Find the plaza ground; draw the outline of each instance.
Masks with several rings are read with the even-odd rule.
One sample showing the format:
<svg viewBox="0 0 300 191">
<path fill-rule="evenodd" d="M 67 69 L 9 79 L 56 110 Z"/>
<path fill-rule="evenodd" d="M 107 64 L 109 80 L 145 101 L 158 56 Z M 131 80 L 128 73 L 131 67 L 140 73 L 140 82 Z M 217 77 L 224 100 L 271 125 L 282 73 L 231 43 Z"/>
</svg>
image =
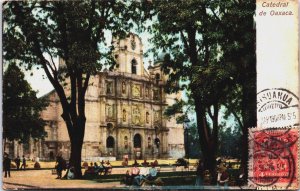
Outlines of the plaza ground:
<svg viewBox="0 0 300 191">
<path fill-rule="evenodd" d="M 171 166 L 171 165 L 176 163 L 176 159 L 159 159 L 157 160 L 159 165 L 167 166 Z M 41 162 L 39 162 L 42 169 L 44 168 L 48 169 L 50 168 L 54 168 L 55 164 L 55 161 L 47 162 L 39 161 Z M 233 165 L 232 167 L 238 169 L 239 167 L 237 160 L 233 159 L 229 160 L 226 160 L 226 162 L 230 162 L 237 165 Z M 122 161 L 110 161 L 111 165 L 114 167 L 118 166 L 122 166 Z M 34 168 L 34 163 L 36 162 L 28 161 L 27 162 L 27 168 L 32 169 Z M 190 166 L 195 166 L 198 160 L 196 159 L 189 159 Z M 134 162 L 134 160 L 129 160 L 128 163 L 129 166 L 133 164 Z M 97 162 L 98 164 L 102 161 L 86 161 L 90 166 L 90 162 Z M 137 160 L 138 163 L 141 164 L 145 161 L 143 160 Z M 147 160 L 149 163 L 149 164 L 155 160 Z M 13 165 L 16 163 L 12 162 Z M 82 161 L 82 165 L 83 163 L 85 161 Z"/>
<path fill-rule="evenodd" d="M 30 190 L 51 189 L 61 189 L 65 190 L 68 189 L 73 190 L 78 189 L 93 189 L 91 190 L 100 189 L 105 190 L 110 189 L 114 189 L 118 190 L 123 189 L 143 189 L 147 190 L 158 189 L 164 190 L 169 189 L 173 190 L 180 189 L 184 190 L 189 189 L 196 189 L 198 190 L 203 188 L 196 187 L 191 185 L 189 186 L 173 186 L 151 187 L 142 187 L 144 188 L 139 187 L 127 186 L 120 184 L 120 181 L 100 183 L 94 180 L 65 180 L 55 179 L 57 175 L 52 175 L 51 170 L 24 170 L 20 171 L 11 171 L 11 178 L 3 178 L 3 184 L 2 188 L 5 190 L 14 190 L 19 189 L 21 190 L 26 189 Z M 211 190 L 215 190 L 220 188 L 213 186 L 204 186 L 204 189 Z M 233 190 L 240 190 L 240 187 L 228 187 L 228 189 Z"/>
<path fill-rule="evenodd" d="M 27 165 L 28 170 L 11 171 L 11 178 L 3 178 L 3 184 L 2 188 L 5 190 L 26 189 L 32 190 L 47 189 L 72 189 L 70 190 L 79 189 L 100 189 L 104 190 L 111 189 L 144 189 L 148 190 L 157 189 L 172 189 L 170 190 L 179 189 L 183 190 L 190 189 L 203 189 L 203 187 L 201 188 L 193 186 L 193 181 L 190 185 L 180 186 L 146 187 L 138 187 L 126 186 L 120 183 L 120 179 L 113 178 L 109 180 L 111 174 L 99 179 L 69 180 L 65 180 L 55 179 L 57 174 L 52 174 L 52 170 L 56 162 L 40 162 L 42 169 L 38 170 L 33 169 L 34 162 L 28 162 Z M 160 167 L 158 167 L 159 171 L 166 174 L 173 175 L 177 173 L 181 179 L 187 178 L 183 175 L 189 171 L 189 174 L 194 174 L 196 161 L 198 161 L 194 159 L 190 159 L 190 168 L 186 169 L 183 167 L 177 167 L 172 166 L 177 160 L 158 160 Z M 130 167 L 121 167 L 121 161 L 114 161 L 111 162 L 113 166 L 112 175 L 121 177 Z M 204 189 L 213 190 L 219 189 L 215 186 L 205 186 Z M 229 189 L 235 189 L 239 190 L 239 187 L 229 187 Z M 137 163 L 142 163 L 144 160 L 138 160 Z M 130 166 L 134 161 L 129 161 Z M 153 162 L 153 160 L 149 160 L 146 162 Z M 65 174 L 66 170 L 62 173 Z M 84 172 L 84 168 L 82 171 Z"/>
</svg>

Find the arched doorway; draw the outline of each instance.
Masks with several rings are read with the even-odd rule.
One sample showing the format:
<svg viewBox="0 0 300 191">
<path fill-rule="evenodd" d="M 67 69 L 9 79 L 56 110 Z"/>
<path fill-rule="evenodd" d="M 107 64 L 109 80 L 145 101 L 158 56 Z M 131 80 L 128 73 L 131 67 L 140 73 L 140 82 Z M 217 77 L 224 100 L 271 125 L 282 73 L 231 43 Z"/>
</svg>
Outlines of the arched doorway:
<svg viewBox="0 0 300 191">
<path fill-rule="evenodd" d="M 114 154 L 114 150 L 115 142 L 114 138 L 111 136 L 110 136 L 106 139 L 106 143 L 107 153 L 110 157 L 111 156 Z"/>
<path fill-rule="evenodd" d="M 134 135 L 133 141 L 134 145 L 133 144 L 134 148 L 134 154 L 136 159 L 141 159 L 142 157 L 142 139 L 141 135 L 137 133 L 137 134 Z"/>
<path fill-rule="evenodd" d="M 52 151 L 50 151 L 49 155 L 49 159 L 52 160 L 56 159 L 54 157 L 54 152 Z"/>
<path fill-rule="evenodd" d="M 131 62 L 131 70 L 132 74 L 137 74 L 137 62 L 134 58 Z"/>
</svg>

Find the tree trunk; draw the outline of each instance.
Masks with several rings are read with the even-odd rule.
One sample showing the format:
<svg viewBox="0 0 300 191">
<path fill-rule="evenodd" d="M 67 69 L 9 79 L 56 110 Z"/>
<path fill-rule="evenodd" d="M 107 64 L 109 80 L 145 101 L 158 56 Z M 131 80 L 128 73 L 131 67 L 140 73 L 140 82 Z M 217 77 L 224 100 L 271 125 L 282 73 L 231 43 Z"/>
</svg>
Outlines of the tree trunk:
<svg viewBox="0 0 300 191">
<path fill-rule="evenodd" d="M 202 152 L 202 158 L 204 166 L 205 169 L 209 170 L 212 178 L 212 183 L 216 183 L 216 157 L 217 143 L 213 136 L 211 136 L 211 133 L 209 128 L 207 125 L 207 123 L 205 115 L 205 109 L 203 108 L 200 100 L 196 98 L 195 101 L 195 109 L 197 118 L 197 122 L 199 137 L 201 150 Z"/>
<path fill-rule="evenodd" d="M 81 163 L 81 158 L 83 142 L 84 132 L 83 134 L 81 130 L 79 130 L 83 128 L 83 132 L 84 130 L 84 125 L 83 127 L 79 128 L 79 127 L 73 129 L 76 129 L 71 137 L 71 150 L 70 163 L 70 167 L 72 166 L 74 167 L 74 171 L 75 179 L 80 179 L 82 178 Z"/>
<path fill-rule="evenodd" d="M 65 123 L 68 125 L 67 127 L 70 139 L 71 146 L 71 150 L 69 164 L 69 168 L 72 167 L 74 167 L 74 178 L 76 179 L 80 179 L 82 178 L 81 163 L 81 156 L 83 143 L 85 127 L 85 120 L 82 119 L 81 120 L 79 116 L 73 123 L 70 123 L 70 118 L 67 122 L 65 119 Z"/>
<path fill-rule="evenodd" d="M 251 80 L 253 81 L 249 80 L 246 84 L 243 85 L 243 90 L 242 88 L 243 93 L 242 102 L 242 115 L 244 123 L 244 125 L 242 129 L 243 133 L 241 142 L 242 146 L 242 150 L 241 167 L 244 171 L 247 179 L 248 173 L 248 157 L 249 159 L 248 152 L 249 149 L 248 144 L 248 128 L 255 127 L 257 122 L 256 107 L 256 82 L 255 77 L 256 79 L 256 74 L 253 75 L 255 76 L 248 76 L 248 79 L 253 79 Z"/>
<path fill-rule="evenodd" d="M 80 179 L 82 178 L 81 163 L 81 153 L 82 149 L 83 141 L 71 141 L 71 150 L 70 163 L 70 167 L 72 166 L 74 167 L 74 171 L 75 179 Z"/>
</svg>

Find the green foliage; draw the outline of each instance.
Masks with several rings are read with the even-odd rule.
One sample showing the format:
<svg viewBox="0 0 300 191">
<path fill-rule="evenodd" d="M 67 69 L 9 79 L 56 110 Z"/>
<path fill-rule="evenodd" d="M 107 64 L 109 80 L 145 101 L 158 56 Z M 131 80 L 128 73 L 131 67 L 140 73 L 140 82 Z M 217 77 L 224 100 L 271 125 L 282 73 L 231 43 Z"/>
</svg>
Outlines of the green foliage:
<svg viewBox="0 0 300 191">
<path fill-rule="evenodd" d="M 62 117 L 66 124 L 71 143 L 71 152 L 70 161 L 75 165 L 75 178 L 81 178 L 82 173 L 80 168 L 81 152 L 84 137 L 86 117 L 85 114 L 85 96 L 89 83 L 90 77 L 105 68 L 111 69 L 114 66 L 115 62 L 112 56 L 113 47 L 107 47 L 105 32 L 110 32 L 111 36 L 122 38 L 129 29 L 133 27 L 134 19 L 139 18 L 139 13 L 135 11 L 136 6 L 134 1 L 125 2 L 120 0 L 102 1 L 87 0 L 85 1 L 8 1 L 3 4 L 3 17 L 4 21 L 3 34 L 3 54 L 5 60 L 16 60 L 29 70 L 36 64 L 45 71 L 47 77 L 53 86 L 59 98 L 63 110 Z M 59 68 L 53 60 L 58 57 L 62 59 Z"/>
<path fill-rule="evenodd" d="M 238 1 L 234 0 L 224 1 L 198 0 L 169 0 L 163 1 L 157 0 L 153 0 L 146 10 L 150 13 L 150 17 L 157 19 L 150 30 L 153 35 L 152 41 L 155 45 L 152 51 L 156 56 L 160 51 L 165 53 L 162 69 L 169 77 L 167 84 L 167 92 L 171 93 L 184 90 L 195 107 L 197 119 L 198 132 L 200 137 L 200 142 L 203 153 L 205 165 L 211 169 L 211 173 L 214 173 L 215 166 L 214 161 L 219 142 L 219 133 L 223 127 L 219 123 L 218 114 L 221 106 L 225 106 L 226 110 L 225 117 L 233 114 L 239 126 L 241 127 L 244 138 L 246 140 L 247 127 L 256 121 L 255 107 L 256 101 L 255 93 L 256 91 L 255 34 L 254 21 L 253 17 L 255 12 L 255 1 Z M 173 112 L 179 110 L 178 104 L 169 109 Z M 246 164 L 247 154 L 247 148 L 244 153 L 243 164 Z M 180 82 L 187 82 L 183 85 L 178 85 Z"/>
<path fill-rule="evenodd" d="M 233 127 L 231 128 L 221 129 L 220 131 L 219 140 L 221 144 L 220 145 L 218 151 L 219 151 L 219 155 L 223 157 L 231 157 L 241 159 L 241 149 L 243 149 L 239 146 L 242 132 L 241 134 L 241 129 L 237 127 Z"/>
<path fill-rule="evenodd" d="M 128 5 L 121 1 L 83 1 L 79 2 L 71 1 L 20 1 L 18 2 L 7 2 L 4 6 L 4 19 L 5 23 L 4 32 L 4 55 L 5 59 L 17 59 L 22 60 L 22 64 L 27 66 L 30 70 L 34 64 L 42 65 L 45 70 L 46 65 L 54 77 L 64 78 L 72 75 L 73 70 L 79 70 L 85 74 L 94 74 L 102 69 L 104 65 L 113 65 L 114 61 L 111 56 L 112 47 L 106 47 L 105 41 L 104 31 L 107 30 L 111 31 L 112 35 L 125 35 L 125 31 L 128 31 L 128 27 L 133 25 L 129 20 Z M 65 60 L 67 68 L 64 72 L 57 73 L 57 69 L 51 61 L 47 62 L 43 59 L 44 55 L 48 55 L 52 58 L 58 57 Z"/>
<path fill-rule="evenodd" d="M 195 123 L 191 123 L 193 124 L 190 124 L 190 127 L 188 131 L 188 137 L 189 143 L 188 147 L 189 151 L 189 158 L 200 158 L 201 154 L 200 144 L 199 139 L 199 134 L 197 129 L 197 125 Z"/>
<path fill-rule="evenodd" d="M 37 98 L 36 96 L 37 92 L 33 91 L 28 82 L 24 78 L 24 73 L 17 67 L 15 63 L 11 63 L 8 67 L 4 74 L 3 83 L 3 138 L 10 140 L 16 140 L 20 142 L 25 143 L 31 138 L 36 139 L 42 139 L 46 136 L 46 132 L 44 131 L 44 127 L 46 123 L 43 119 L 40 118 L 40 113 L 49 103 L 43 98 Z"/>
</svg>

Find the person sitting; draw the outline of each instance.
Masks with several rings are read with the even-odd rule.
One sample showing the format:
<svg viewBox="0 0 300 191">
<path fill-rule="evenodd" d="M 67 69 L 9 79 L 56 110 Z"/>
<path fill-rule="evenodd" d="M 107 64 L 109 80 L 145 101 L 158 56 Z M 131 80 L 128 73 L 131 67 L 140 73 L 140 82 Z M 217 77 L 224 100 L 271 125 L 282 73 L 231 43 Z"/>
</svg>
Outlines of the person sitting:
<svg viewBox="0 0 300 191">
<path fill-rule="evenodd" d="M 143 166 L 140 170 L 139 174 L 134 178 L 133 183 L 135 185 L 141 186 L 143 182 L 149 174 L 149 170 L 148 165 L 143 165 Z"/>
<path fill-rule="evenodd" d="M 128 166 L 128 158 L 125 158 L 122 163 L 122 166 Z"/>
<path fill-rule="evenodd" d="M 101 162 L 101 163 L 103 167 L 105 163 L 103 159 Z"/>
<path fill-rule="evenodd" d="M 134 165 L 133 163 L 133 167 L 131 169 L 131 176 L 132 180 L 137 176 L 139 175 L 140 171 L 140 170 L 135 163 Z"/>
<path fill-rule="evenodd" d="M 85 168 L 86 171 L 88 167 L 88 163 L 85 161 L 84 161 L 82 166 Z"/>
<path fill-rule="evenodd" d="M 156 169 L 154 164 L 152 162 L 152 167 L 150 168 L 148 176 L 144 179 L 142 180 L 140 185 L 142 186 L 145 185 L 157 185 L 161 186 L 165 183 L 159 178 L 158 177 L 158 173 L 157 169 Z"/>
<path fill-rule="evenodd" d="M 104 167 L 100 164 L 101 166 L 102 167 L 98 166 L 97 162 L 94 162 L 94 167 L 95 173 L 99 174 L 102 175 L 100 174 L 104 171 Z"/>
<path fill-rule="evenodd" d="M 143 160 L 145 161 L 141 164 L 144 166 L 148 166 L 149 165 L 149 161 L 148 163 L 146 159 Z"/>
<path fill-rule="evenodd" d="M 158 165 L 158 161 L 156 159 L 153 163 L 153 164 L 156 168 Z"/>
<path fill-rule="evenodd" d="M 187 162 L 188 163 L 185 159 L 181 158 L 178 158 L 175 164 L 174 165 L 178 167 L 178 166 L 182 166 L 187 167 L 188 166 Z"/>
<path fill-rule="evenodd" d="M 70 167 L 68 172 L 67 175 L 67 179 L 74 179 L 75 176 L 74 171 L 74 167 L 72 167 L 74 166 Z"/>
<path fill-rule="evenodd" d="M 132 178 L 129 170 L 127 170 L 125 175 L 122 180 L 122 182 L 126 185 L 131 185 L 132 183 Z"/>
<path fill-rule="evenodd" d="M 152 166 L 149 171 L 149 175 L 146 177 L 147 180 L 152 181 L 156 179 L 157 177 L 157 168 L 156 170 L 155 165 L 156 164 L 152 163 Z"/>
<path fill-rule="evenodd" d="M 134 165 L 138 166 L 139 164 L 135 158 L 135 160 L 133 164 Z"/>
<path fill-rule="evenodd" d="M 109 161 L 109 160 L 104 164 L 104 168 L 105 172 L 104 175 L 111 174 L 112 170 L 112 166 Z"/>
<path fill-rule="evenodd" d="M 105 174 L 105 167 L 102 163 L 101 161 L 98 167 L 97 165 L 98 172 L 100 176 L 101 175 L 103 171 L 104 174 L 103 175 Z M 96 162 L 96 164 L 97 164 L 97 163 Z M 95 166 L 95 165 L 94 164 L 94 166 Z"/>
<path fill-rule="evenodd" d="M 34 169 L 40 169 L 41 167 L 39 162 L 35 162 L 34 167 Z"/>
<path fill-rule="evenodd" d="M 94 169 L 98 170 L 99 168 L 99 167 L 97 163 L 98 162 L 94 162 L 94 163 L 93 167 L 94 165 Z"/>
</svg>

